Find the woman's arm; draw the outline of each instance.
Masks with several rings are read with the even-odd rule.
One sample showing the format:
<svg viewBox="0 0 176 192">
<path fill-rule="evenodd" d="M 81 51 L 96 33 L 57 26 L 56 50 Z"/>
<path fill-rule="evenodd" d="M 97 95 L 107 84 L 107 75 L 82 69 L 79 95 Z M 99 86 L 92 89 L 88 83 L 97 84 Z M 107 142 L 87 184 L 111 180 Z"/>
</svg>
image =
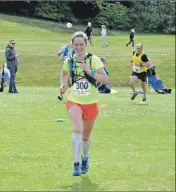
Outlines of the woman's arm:
<svg viewBox="0 0 176 192">
<path fill-rule="evenodd" d="M 65 71 L 62 69 L 60 77 L 60 82 L 61 86 L 60 87 L 60 93 L 63 94 L 66 92 L 68 84 L 68 82 L 70 74 L 69 72 Z"/>
<path fill-rule="evenodd" d="M 96 75 L 92 76 L 94 79 L 103 84 L 108 84 L 109 82 L 107 74 L 105 72 L 103 67 L 101 68 L 99 68 L 95 74 Z M 92 70 L 88 71 L 88 73 L 86 72 L 89 76 L 90 75 L 92 71 L 90 71 Z"/>
<path fill-rule="evenodd" d="M 98 72 L 95 72 L 92 70 L 90 68 L 86 63 L 81 63 L 80 66 L 86 73 L 88 75 L 92 77 L 99 82 L 104 84 L 108 84 L 109 83 L 108 78 L 108 77 L 105 72 L 104 69 L 104 67 L 99 68 L 97 71 Z"/>
</svg>

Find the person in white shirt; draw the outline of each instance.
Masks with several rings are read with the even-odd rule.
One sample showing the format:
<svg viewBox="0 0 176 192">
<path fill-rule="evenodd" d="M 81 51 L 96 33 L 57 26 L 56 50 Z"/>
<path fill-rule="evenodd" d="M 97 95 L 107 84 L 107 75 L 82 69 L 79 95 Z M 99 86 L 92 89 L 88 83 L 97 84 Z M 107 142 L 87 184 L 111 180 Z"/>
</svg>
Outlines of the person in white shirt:
<svg viewBox="0 0 176 192">
<path fill-rule="evenodd" d="M 6 86 L 10 80 L 11 76 L 10 71 L 7 67 L 7 64 L 5 63 L 2 70 L 1 69 L 0 76 L 0 82 L 1 80 L 0 87 L 0 92 L 3 92 L 4 88 L 5 86 L 6 88 Z"/>
<path fill-rule="evenodd" d="M 107 33 L 106 30 L 106 26 L 104 25 L 102 25 L 102 31 L 101 31 L 103 42 L 103 47 L 107 47 L 108 45 L 108 44 L 106 40 Z"/>
</svg>

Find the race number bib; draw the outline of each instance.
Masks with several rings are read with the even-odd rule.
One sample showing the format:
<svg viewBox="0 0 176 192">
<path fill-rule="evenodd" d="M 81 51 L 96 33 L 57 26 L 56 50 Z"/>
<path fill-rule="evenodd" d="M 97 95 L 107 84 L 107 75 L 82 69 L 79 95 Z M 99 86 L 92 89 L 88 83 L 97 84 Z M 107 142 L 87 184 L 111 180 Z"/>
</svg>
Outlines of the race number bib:
<svg viewBox="0 0 176 192">
<path fill-rule="evenodd" d="M 87 79 L 81 79 L 77 81 L 76 81 L 73 86 L 74 93 L 75 95 L 86 96 L 90 94 L 91 92 L 91 85 Z"/>
<path fill-rule="evenodd" d="M 133 66 L 133 71 L 137 73 L 140 73 L 140 67 L 136 66 Z"/>
</svg>

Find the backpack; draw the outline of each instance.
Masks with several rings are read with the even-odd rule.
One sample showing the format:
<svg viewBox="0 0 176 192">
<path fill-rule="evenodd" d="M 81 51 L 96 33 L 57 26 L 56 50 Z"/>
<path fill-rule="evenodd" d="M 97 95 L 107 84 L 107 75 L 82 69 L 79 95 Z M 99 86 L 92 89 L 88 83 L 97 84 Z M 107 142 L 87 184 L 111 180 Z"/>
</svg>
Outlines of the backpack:
<svg viewBox="0 0 176 192">
<path fill-rule="evenodd" d="M 73 55 L 68 61 L 70 70 L 71 82 L 71 86 L 77 81 L 79 81 L 81 79 L 86 78 L 91 84 L 97 88 L 97 85 L 96 80 L 85 72 L 84 71 L 84 76 L 76 76 L 75 73 L 75 68 L 76 64 L 73 58 Z M 85 62 L 87 58 L 88 59 L 89 59 L 90 68 L 91 70 L 92 58 L 92 54 L 90 53 L 89 52 L 85 58 Z"/>
<path fill-rule="evenodd" d="M 64 57 L 67 57 L 68 55 L 68 51 L 69 47 L 70 46 L 66 45 L 64 53 L 63 52 Z M 72 58 L 75 53 L 74 49 L 73 51 L 72 49 L 71 56 Z"/>
</svg>

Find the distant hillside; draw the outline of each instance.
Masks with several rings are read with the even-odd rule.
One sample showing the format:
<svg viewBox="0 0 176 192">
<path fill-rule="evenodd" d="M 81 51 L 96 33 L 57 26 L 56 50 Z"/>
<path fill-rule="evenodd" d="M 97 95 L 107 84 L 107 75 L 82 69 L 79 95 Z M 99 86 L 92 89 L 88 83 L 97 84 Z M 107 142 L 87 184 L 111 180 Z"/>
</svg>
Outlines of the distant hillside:
<svg viewBox="0 0 176 192">
<path fill-rule="evenodd" d="M 76 25 L 87 25 L 87 21 L 91 21 L 94 27 L 100 28 L 103 23 L 107 28 L 113 30 L 122 30 L 126 31 L 130 29 L 135 28 L 138 32 L 153 33 L 170 33 L 174 34 L 175 32 L 176 19 L 175 18 L 175 0 L 167 1 L 163 0 L 159 1 L 145 1 L 141 0 L 125 1 L 103 1 L 105 0 L 89 1 L 85 1 L 0 1 L 0 13 L 13 14 L 27 17 L 40 18 L 53 21 L 60 22 L 71 22 Z"/>
</svg>

